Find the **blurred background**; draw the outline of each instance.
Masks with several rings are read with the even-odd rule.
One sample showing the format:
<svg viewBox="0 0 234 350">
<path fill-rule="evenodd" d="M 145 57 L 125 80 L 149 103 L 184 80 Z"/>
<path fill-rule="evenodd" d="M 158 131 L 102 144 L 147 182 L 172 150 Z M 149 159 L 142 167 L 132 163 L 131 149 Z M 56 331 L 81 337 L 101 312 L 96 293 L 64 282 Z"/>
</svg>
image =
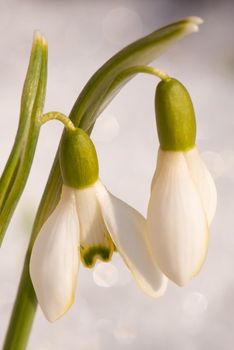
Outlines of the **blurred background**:
<svg viewBox="0 0 234 350">
<path fill-rule="evenodd" d="M 208 258 L 200 274 L 185 288 L 179 288 L 171 282 L 164 297 L 156 300 L 149 298 L 138 289 L 118 255 L 108 264 L 98 263 L 92 271 L 81 267 L 78 280 L 76 302 L 65 317 L 53 324 L 49 324 L 38 309 L 28 347 L 29 350 L 116 350 L 120 349 L 133 350 L 232 350 L 234 341 L 234 278 L 233 274 L 234 258 L 234 116 L 233 112 L 234 52 L 233 38 L 234 32 L 234 1 L 131 0 L 107 1 L 75 0 L 0 0 L 0 104 L 1 108 L 0 129 L 0 169 L 3 169 L 13 143 L 17 127 L 21 92 L 30 53 L 33 31 L 38 28 L 45 36 L 49 45 L 48 83 L 45 112 L 56 110 L 68 114 L 81 89 L 93 73 L 113 54 L 132 41 L 151 32 L 160 27 L 183 17 L 193 15 L 202 17 L 205 21 L 198 34 L 193 34 L 177 44 L 153 64 L 184 83 L 191 95 L 197 116 L 197 144 L 204 160 L 215 178 L 218 191 L 218 209 L 211 228 Z M 154 172 L 158 142 L 155 131 L 154 104 L 155 78 L 141 75 L 132 80 L 121 92 L 104 112 L 96 124 L 93 134 L 99 157 L 101 178 L 110 191 L 145 214 L 149 197 L 151 176 Z M 43 127 L 29 180 L 21 201 L 14 216 L 0 252 L 0 343 L 2 343 L 9 319 L 19 280 L 31 227 L 48 175 L 63 127 L 57 122 L 51 122 Z"/>
</svg>

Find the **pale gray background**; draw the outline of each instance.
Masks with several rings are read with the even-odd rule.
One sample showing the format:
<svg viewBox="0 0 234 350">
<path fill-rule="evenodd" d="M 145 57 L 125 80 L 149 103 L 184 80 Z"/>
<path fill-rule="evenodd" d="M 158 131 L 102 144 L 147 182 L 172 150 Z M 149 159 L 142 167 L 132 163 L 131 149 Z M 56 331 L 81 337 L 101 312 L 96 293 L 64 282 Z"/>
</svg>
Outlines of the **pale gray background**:
<svg viewBox="0 0 234 350">
<path fill-rule="evenodd" d="M 157 300 L 145 296 L 136 286 L 117 255 L 111 264 L 99 264 L 94 270 L 80 269 L 76 302 L 67 315 L 54 324 L 48 324 L 39 309 L 28 348 L 30 350 L 107 350 L 111 349 L 142 350 L 232 350 L 234 345 L 234 234 L 234 117 L 233 113 L 234 49 L 233 1 L 181 1 L 177 0 L 133 1 L 92 1 L 0 0 L 0 170 L 4 167 L 14 138 L 18 121 L 20 95 L 28 62 L 33 30 L 40 29 L 49 42 L 49 64 L 48 85 L 45 111 L 58 110 L 68 114 L 78 94 L 92 73 L 113 54 L 128 43 L 174 20 L 190 15 L 200 15 L 205 21 L 199 33 L 183 40 L 158 60 L 154 64 L 183 82 L 191 93 L 197 116 L 198 132 L 197 143 L 202 155 L 215 179 L 218 191 L 218 208 L 211 230 L 209 253 L 204 267 L 199 275 L 186 287 L 182 289 L 171 283 L 165 296 Z M 101 178 L 110 190 L 145 214 L 149 197 L 149 187 L 154 168 L 158 143 L 155 132 L 153 99 L 156 81 L 153 77 L 139 76 L 126 87 L 101 116 L 93 133 L 99 155 Z M 48 175 L 61 132 L 62 126 L 54 121 L 43 127 L 30 177 L 24 194 L 15 214 L 0 252 L 0 342 L 2 342 L 14 299 L 33 218 Z"/>
</svg>

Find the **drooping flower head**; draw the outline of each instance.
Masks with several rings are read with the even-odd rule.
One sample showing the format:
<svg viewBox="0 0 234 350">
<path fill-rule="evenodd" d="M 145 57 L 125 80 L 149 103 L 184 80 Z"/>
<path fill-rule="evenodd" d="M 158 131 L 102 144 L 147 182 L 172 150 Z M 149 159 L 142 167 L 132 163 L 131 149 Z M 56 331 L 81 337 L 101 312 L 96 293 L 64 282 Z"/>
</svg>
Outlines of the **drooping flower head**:
<svg viewBox="0 0 234 350">
<path fill-rule="evenodd" d="M 178 285 L 183 286 L 194 276 L 198 273 L 206 258 L 209 235 L 208 231 L 215 212 L 216 204 L 216 189 L 211 176 L 200 157 L 195 144 L 196 134 L 196 123 L 192 101 L 185 87 L 177 80 L 170 78 L 160 82 L 156 91 L 156 116 L 157 128 L 160 145 L 158 153 L 157 165 L 151 187 L 151 195 L 149 203 L 147 219 L 149 239 L 154 257 L 163 273 Z"/>
<path fill-rule="evenodd" d="M 98 258 L 104 261 L 110 260 L 115 248 L 120 254 L 127 265 L 138 285 L 150 296 L 157 297 L 165 292 L 167 284 L 167 279 L 159 269 L 153 258 L 146 232 L 147 228 L 146 221 L 140 213 L 110 193 L 100 181 L 98 173 L 98 161 L 95 148 L 89 136 L 82 129 L 66 130 L 60 145 L 60 164 L 63 183 L 62 191 L 59 203 L 40 231 L 33 247 L 30 263 L 30 273 L 32 281 L 40 305 L 48 320 L 53 321 L 63 315 L 73 303 L 75 294 L 76 283 L 80 260 L 87 267 L 92 267 Z"/>
</svg>

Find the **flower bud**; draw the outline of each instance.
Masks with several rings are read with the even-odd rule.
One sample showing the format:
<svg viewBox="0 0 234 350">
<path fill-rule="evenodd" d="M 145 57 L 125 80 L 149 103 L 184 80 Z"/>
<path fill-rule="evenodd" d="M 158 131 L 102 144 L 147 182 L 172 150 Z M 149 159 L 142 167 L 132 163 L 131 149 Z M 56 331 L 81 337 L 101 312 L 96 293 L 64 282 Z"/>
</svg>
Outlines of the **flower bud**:
<svg viewBox="0 0 234 350">
<path fill-rule="evenodd" d="M 59 154 L 60 164 L 61 171 L 64 184 L 73 188 L 80 189 L 85 188 L 90 186 L 96 182 L 98 178 L 98 161 L 96 152 L 95 147 L 93 143 L 89 137 L 82 129 L 77 128 L 74 130 L 65 130 L 60 146 Z"/>
<path fill-rule="evenodd" d="M 171 151 L 184 151 L 193 148 L 195 144 L 196 130 L 196 124 L 193 106 L 189 93 L 186 89 L 177 79 L 170 78 L 160 82 L 157 87 L 155 99 L 156 119 L 158 135 L 161 149 Z"/>
</svg>

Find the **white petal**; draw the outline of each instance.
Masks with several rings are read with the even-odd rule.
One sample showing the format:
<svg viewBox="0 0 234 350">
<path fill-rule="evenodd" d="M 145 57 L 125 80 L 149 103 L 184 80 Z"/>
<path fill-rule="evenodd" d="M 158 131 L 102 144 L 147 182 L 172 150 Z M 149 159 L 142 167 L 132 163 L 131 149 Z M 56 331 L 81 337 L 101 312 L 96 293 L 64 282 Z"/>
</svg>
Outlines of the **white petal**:
<svg viewBox="0 0 234 350">
<path fill-rule="evenodd" d="M 149 238 L 153 253 L 162 271 L 172 280 L 179 285 L 183 285 L 187 283 L 191 277 L 195 275 L 200 269 L 204 261 L 207 251 L 208 235 L 207 222 L 204 210 L 197 190 L 190 174 L 188 168 L 183 152 L 171 152 L 161 151 L 163 156 L 161 160 L 161 166 L 159 174 L 154 185 L 149 204 L 147 220 L 149 231 Z"/>
<path fill-rule="evenodd" d="M 162 156 L 163 150 L 162 152 L 160 148 L 159 148 L 158 152 L 156 165 L 156 169 L 151 182 L 151 192 L 153 189 L 154 185 L 156 182 L 156 180 L 159 174 L 161 168 Z"/>
<path fill-rule="evenodd" d="M 101 182 L 96 183 L 97 194 L 102 210 L 103 218 L 118 251 L 126 263 L 138 285 L 142 288 L 144 292 L 153 297 L 158 297 L 165 293 L 167 285 L 167 279 L 158 268 L 153 258 L 147 241 L 146 232 L 146 222 L 142 215 L 122 201 L 108 192 Z"/>
<path fill-rule="evenodd" d="M 207 216 L 208 225 L 210 225 L 215 213 L 217 202 L 217 194 L 215 185 L 213 180 L 210 174 L 202 160 L 200 156 L 196 147 L 191 150 L 187 152 L 183 152 L 185 157 L 190 171 L 197 188 L 202 201 L 203 206 Z"/>
<path fill-rule="evenodd" d="M 64 314 L 70 307 L 74 301 L 76 282 L 79 265 L 78 245 L 79 241 L 79 225 L 75 205 L 75 200 L 73 190 L 67 187 L 63 186 L 62 194 L 59 203 L 54 211 L 43 226 L 37 238 L 33 247 L 30 263 L 30 273 L 32 281 L 37 297 L 39 303 L 47 319 L 52 322 Z"/>
<path fill-rule="evenodd" d="M 85 266 L 92 267 L 95 263 L 97 258 L 106 261 L 110 260 L 114 250 L 114 245 L 112 241 L 103 219 L 100 206 L 96 196 L 96 192 L 95 185 L 94 185 L 87 188 L 75 191 L 77 212 L 79 220 L 80 226 L 80 252 L 82 260 Z"/>
</svg>

